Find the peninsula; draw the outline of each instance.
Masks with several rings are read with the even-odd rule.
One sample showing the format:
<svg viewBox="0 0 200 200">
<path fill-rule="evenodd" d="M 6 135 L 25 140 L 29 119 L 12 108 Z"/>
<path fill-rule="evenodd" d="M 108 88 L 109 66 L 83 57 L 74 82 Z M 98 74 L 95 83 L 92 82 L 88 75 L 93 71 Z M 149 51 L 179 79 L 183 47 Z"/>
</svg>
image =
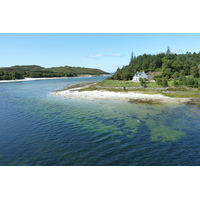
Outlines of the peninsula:
<svg viewBox="0 0 200 200">
<path fill-rule="evenodd" d="M 62 91 L 56 91 L 51 94 L 55 95 L 73 98 L 97 100 L 95 99 L 110 100 L 118 100 L 135 102 L 158 103 L 191 103 L 200 104 L 200 54 L 187 52 L 186 54 L 173 54 L 168 46 L 166 53 L 162 53 L 155 55 L 148 55 L 146 54 L 136 57 L 132 52 L 129 64 L 121 68 L 118 68 L 114 74 L 106 79 L 105 81 L 82 88 L 68 88 Z"/>
<path fill-rule="evenodd" d="M 134 89 L 130 90 L 118 89 L 113 89 L 109 90 L 108 88 L 100 88 L 98 87 L 99 83 L 94 83 L 90 84 L 76 85 L 65 89 L 52 92 L 51 95 L 61 96 L 63 97 L 79 99 L 96 100 L 111 100 L 126 101 L 136 103 L 160 104 L 171 103 L 185 104 L 186 103 L 192 103 L 194 102 L 194 98 L 181 98 L 175 97 L 177 98 L 169 97 L 157 92 L 156 89 L 151 95 L 147 90 L 145 91 L 141 89 L 140 90 Z"/>
</svg>

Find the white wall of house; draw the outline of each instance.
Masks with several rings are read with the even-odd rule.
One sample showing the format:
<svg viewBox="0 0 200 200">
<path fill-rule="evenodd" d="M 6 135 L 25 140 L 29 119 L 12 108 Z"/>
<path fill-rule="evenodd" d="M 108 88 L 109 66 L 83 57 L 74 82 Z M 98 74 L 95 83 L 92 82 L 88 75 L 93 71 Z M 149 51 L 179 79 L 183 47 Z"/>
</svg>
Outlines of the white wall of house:
<svg viewBox="0 0 200 200">
<path fill-rule="evenodd" d="M 144 70 L 143 72 L 138 72 L 133 76 L 132 81 L 137 82 L 139 82 L 139 78 L 147 78 L 148 80 L 148 76 L 145 74 Z"/>
</svg>

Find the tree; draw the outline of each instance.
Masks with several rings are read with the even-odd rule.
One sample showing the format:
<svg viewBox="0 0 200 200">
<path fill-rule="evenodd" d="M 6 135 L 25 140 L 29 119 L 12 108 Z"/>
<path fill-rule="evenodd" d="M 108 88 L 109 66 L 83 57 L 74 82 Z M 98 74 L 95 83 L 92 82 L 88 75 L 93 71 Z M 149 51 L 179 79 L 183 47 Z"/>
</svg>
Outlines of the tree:
<svg viewBox="0 0 200 200">
<path fill-rule="evenodd" d="M 196 78 L 200 77 L 200 52 L 198 53 L 194 53 L 178 54 L 172 53 L 169 46 L 168 45 L 166 53 L 163 53 L 155 55 L 145 54 L 135 57 L 133 53 L 131 54 L 130 63 L 127 65 L 121 68 L 120 72 L 117 72 L 116 76 L 114 77 L 120 80 L 129 80 L 131 75 L 132 76 L 138 71 L 155 72 L 159 71 L 160 73 L 161 71 L 160 78 L 164 78 L 168 79 L 175 78 L 184 77 L 188 75 L 191 75 Z M 185 80 L 181 82 L 185 84 Z M 180 80 L 179 83 L 180 85 Z"/>
<path fill-rule="evenodd" d="M 121 71 L 119 67 L 118 68 L 114 75 L 113 74 L 113 79 L 116 80 L 121 80 Z"/>
<path fill-rule="evenodd" d="M 162 85 L 162 81 L 161 78 L 156 78 L 156 84 L 158 85 Z"/>
<path fill-rule="evenodd" d="M 146 83 L 147 79 L 144 78 L 144 79 L 140 77 L 139 80 L 142 87 L 145 88 L 147 87 Z"/>
<path fill-rule="evenodd" d="M 163 78 L 162 81 L 162 86 L 164 87 L 168 87 L 168 82 L 166 78 Z"/>
<path fill-rule="evenodd" d="M 200 80 L 199 78 L 198 84 L 198 88 L 200 91 Z"/>
<path fill-rule="evenodd" d="M 132 51 L 131 56 L 130 62 L 129 65 L 134 59 L 134 55 Z"/>
<path fill-rule="evenodd" d="M 175 79 L 173 82 L 173 84 L 175 87 L 179 85 L 178 81 Z"/>
<path fill-rule="evenodd" d="M 171 53 L 171 51 L 169 45 L 167 48 L 166 55 L 172 54 Z"/>
<path fill-rule="evenodd" d="M 175 72 L 172 76 L 172 78 L 178 78 L 179 77 L 179 73 L 177 72 Z"/>
<path fill-rule="evenodd" d="M 193 66 L 192 68 L 191 66 L 190 73 L 191 75 L 195 77 L 198 77 L 199 73 L 198 72 L 198 67 Z"/>
<path fill-rule="evenodd" d="M 181 70 L 180 75 L 180 77 L 184 77 L 185 75 L 185 74 L 184 70 Z"/>
<path fill-rule="evenodd" d="M 195 83 L 194 78 L 192 77 L 188 77 L 186 80 L 186 85 L 190 87 L 194 87 L 193 86 Z"/>
<path fill-rule="evenodd" d="M 200 65 L 198 65 L 198 72 L 200 76 Z"/>
</svg>

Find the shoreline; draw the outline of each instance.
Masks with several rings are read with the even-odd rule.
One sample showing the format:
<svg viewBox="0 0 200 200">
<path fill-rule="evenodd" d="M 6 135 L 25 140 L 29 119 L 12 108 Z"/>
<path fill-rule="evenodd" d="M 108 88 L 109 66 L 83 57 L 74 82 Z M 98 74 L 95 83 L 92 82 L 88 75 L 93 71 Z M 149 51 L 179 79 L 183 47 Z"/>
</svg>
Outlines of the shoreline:
<svg viewBox="0 0 200 200">
<path fill-rule="evenodd" d="M 91 84 L 86 86 L 69 89 L 60 90 L 49 93 L 52 95 L 65 97 L 70 98 L 79 99 L 94 100 L 113 100 L 130 102 L 135 103 L 141 103 L 158 104 L 175 103 L 182 104 L 189 103 L 191 102 L 191 98 L 174 98 L 165 96 L 161 94 L 145 94 L 137 92 L 118 92 L 102 90 L 79 91 L 79 90 L 87 87 L 91 85 Z"/>
<path fill-rule="evenodd" d="M 51 77 L 47 78 L 48 77 L 44 78 L 46 77 L 42 78 L 26 78 L 22 79 L 8 80 L 0 80 L 0 83 L 4 83 L 15 82 L 32 81 L 43 80 L 60 79 L 76 78 L 81 78 L 90 77 L 94 77 L 97 75 L 82 75 L 84 76 L 70 77 L 53 77 L 49 78 Z M 105 75 L 99 75 L 102 76 L 107 76 Z"/>
<path fill-rule="evenodd" d="M 50 78 L 26 78 L 22 79 L 8 80 L 0 80 L 0 83 L 3 83 L 16 82 L 31 81 L 44 80 L 55 79 L 59 79 L 70 78 L 72 77 L 54 77 Z"/>
</svg>

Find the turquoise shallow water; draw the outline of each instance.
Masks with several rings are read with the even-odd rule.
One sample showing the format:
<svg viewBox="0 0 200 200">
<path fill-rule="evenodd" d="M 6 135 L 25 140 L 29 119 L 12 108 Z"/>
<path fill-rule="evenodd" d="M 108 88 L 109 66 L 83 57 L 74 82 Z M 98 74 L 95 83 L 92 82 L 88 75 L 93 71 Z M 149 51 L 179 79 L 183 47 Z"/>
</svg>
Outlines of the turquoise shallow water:
<svg viewBox="0 0 200 200">
<path fill-rule="evenodd" d="M 72 78 L 11 83 L 0 83 L 0 165 L 36 165 L 49 166 L 53 165 L 82 166 L 95 166 L 93 165 L 108 166 L 122 165 L 129 166 L 157 166 L 200 165 L 200 109 L 195 105 L 141 105 L 118 101 L 97 101 L 72 99 L 48 95 L 54 90 L 62 89 L 68 86 L 79 83 L 101 81 L 106 77 L 92 77 L 90 78 Z"/>
</svg>

